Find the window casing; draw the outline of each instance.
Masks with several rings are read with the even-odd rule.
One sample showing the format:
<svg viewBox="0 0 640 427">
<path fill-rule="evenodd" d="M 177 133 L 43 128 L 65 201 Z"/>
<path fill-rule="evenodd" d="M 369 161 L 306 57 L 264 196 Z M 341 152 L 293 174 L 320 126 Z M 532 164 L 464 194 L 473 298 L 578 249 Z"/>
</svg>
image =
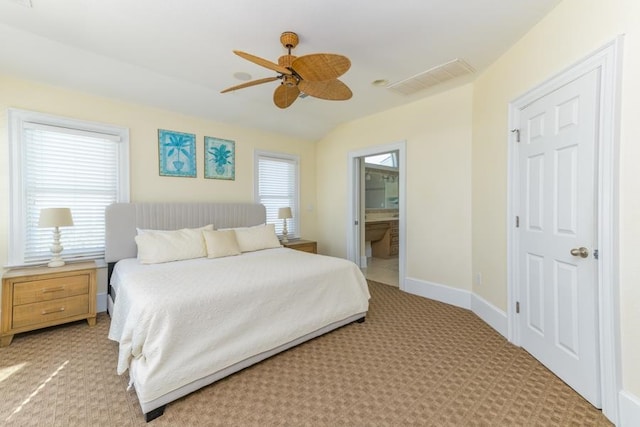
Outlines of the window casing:
<svg viewBox="0 0 640 427">
<path fill-rule="evenodd" d="M 39 213 L 42 208 L 55 207 L 71 207 L 74 226 L 61 228 L 61 243 L 64 248 L 62 255 L 65 260 L 96 259 L 104 257 L 104 208 L 113 202 L 129 202 L 129 142 L 128 129 L 109 125 L 65 118 L 34 112 L 10 109 L 9 114 L 11 196 L 9 242 L 9 266 L 44 263 L 52 257 L 49 248 L 52 242 L 52 228 L 38 228 Z"/>
<path fill-rule="evenodd" d="M 283 220 L 278 218 L 278 209 L 282 207 L 291 207 L 293 218 L 287 220 L 288 237 L 299 237 L 300 233 L 299 198 L 299 157 L 292 155 L 272 152 L 256 151 L 255 156 L 255 201 L 264 205 L 266 209 L 267 223 L 275 225 L 276 233 L 281 236 L 283 228 Z"/>
</svg>

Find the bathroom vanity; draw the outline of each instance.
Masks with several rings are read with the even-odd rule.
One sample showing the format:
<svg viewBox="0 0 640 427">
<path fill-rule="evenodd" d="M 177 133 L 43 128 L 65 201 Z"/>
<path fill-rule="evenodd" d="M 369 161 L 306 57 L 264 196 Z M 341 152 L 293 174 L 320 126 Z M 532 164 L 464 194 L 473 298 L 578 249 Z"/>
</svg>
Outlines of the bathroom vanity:
<svg viewBox="0 0 640 427">
<path fill-rule="evenodd" d="M 365 241 L 371 241 L 372 256 L 382 258 L 387 258 L 398 255 L 399 249 L 399 234 L 398 219 L 393 217 L 387 218 L 373 218 L 365 221 Z"/>
</svg>

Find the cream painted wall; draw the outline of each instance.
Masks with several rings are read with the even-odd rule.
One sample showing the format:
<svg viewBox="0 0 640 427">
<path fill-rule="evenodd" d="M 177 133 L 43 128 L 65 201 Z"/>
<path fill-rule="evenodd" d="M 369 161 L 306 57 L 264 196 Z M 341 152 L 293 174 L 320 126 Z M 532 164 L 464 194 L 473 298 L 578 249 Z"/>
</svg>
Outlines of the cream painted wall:
<svg viewBox="0 0 640 427">
<path fill-rule="evenodd" d="M 310 239 L 316 238 L 316 209 L 315 143 L 280 135 L 262 132 L 195 117 L 186 116 L 167 111 L 104 98 L 0 75 L 0 265 L 7 264 L 8 238 L 9 186 L 7 124 L 7 108 L 16 108 L 118 125 L 130 128 L 130 181 L 131 201 L 197 201 L 252 202 L 254 198 L 253 178 L 254 174 L 254 150 L 259 149 L 294 154 L 300 157 L 301 234 Z M 161 177 L 158 172 L 158 151 L 157 132 L 158 128 L 194 133 L 197 137 L 197 178 Z M 234 140 L 236 144 L 236 181 L 203 179 L 204 135 Z M 106 292 L 106 283 L 99 283 L 99 292 Z M 313 206 L 313 211 L 306 210 L 307 206 Z"/>
<path fill-rule="evenodd" d="M 640 110 L 640 4 L 637 0 L 565 0 L 476 80 L 474 84 L 473 107 L 473 152 L 472 156 L 473 182 L 473 272 L 481 272 L 484 279 L 483 286 L 474 286 L 473 291 L 500 308 L 506 311 L 507 295 L 506 235 L 507 173 L 508 103 L 543 81 L 581 59 L 621 34 L 625 34 L 622 74 L 620 157 L 620 281 L 620 316 L 622 351 L 623 388 L 640 397 L 640 339 L 636 329 L 640 323 L 640 268 L 634 249 L 640 240 L 640 181 L 636 173 L 640 159 L 640 122 L 637 117 Z"/>
<path fill-rule="evenodd" d="M 348 206 L 347 183 L 348 153 L 359 149 L 406 140 L 407 162 L 406 168 L 407 176 L 407 243 L 407 277 L 466 290 L 471 290 L 471 208 L 471 108 L 472 86 L 467 85 L 411 104 L 344 124 L 319 141 L 317 149 L 318 221 L 319 251 L 330 255 L 346 257 L 346 234 Z"/>
</svg>

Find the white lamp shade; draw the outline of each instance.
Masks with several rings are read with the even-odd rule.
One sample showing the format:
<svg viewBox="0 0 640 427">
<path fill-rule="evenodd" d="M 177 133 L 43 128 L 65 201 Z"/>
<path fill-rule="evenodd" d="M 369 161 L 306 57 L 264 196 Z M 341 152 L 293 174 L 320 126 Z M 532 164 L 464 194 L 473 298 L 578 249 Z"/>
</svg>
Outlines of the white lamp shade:
<svg viewBox="0 0 640 427">
<path fill-rule="evenodd" d="M 278 218 L 281 219 L 287 219 L 292 218 L 292 212 L 290 207 L 284 207 L 278 209 Z"/>
<path fill-rule="evenodd" d="M 43 208 L 40 212 L 38 227 L 43 228 L 55 227 L 72 226 L 74 225 L 70 208 Z"/>
</svg>

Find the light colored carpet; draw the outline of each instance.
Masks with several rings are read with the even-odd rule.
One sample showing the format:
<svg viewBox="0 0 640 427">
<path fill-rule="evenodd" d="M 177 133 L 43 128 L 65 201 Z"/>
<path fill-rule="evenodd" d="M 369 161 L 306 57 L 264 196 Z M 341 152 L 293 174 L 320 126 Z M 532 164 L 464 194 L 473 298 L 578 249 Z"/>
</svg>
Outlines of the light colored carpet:
<svg viewBox="0 0 640 427">
<path fill-rule="evenodd" d="M 283 353 L 168 405 L 164 415 L 151 422 L 149 426 L 409 426 L 599 426 L 610 425 L 603 415 L 524 351 L 513 346 L 469 311 L 403 293 L 392 287 L 370 282 L 372 297 L 370 311 L 365 323 L 349 325 Z M 94 329 L 81 322 L 15 336 L 11 346 L 0 349 L 0 425 L 37 426 L 146 426 L 134 392 L 126 392 L 128 378 L 116 376 L 117 344 L 106 339 L 110 319 L 102 313 Z"/>
</svg>

